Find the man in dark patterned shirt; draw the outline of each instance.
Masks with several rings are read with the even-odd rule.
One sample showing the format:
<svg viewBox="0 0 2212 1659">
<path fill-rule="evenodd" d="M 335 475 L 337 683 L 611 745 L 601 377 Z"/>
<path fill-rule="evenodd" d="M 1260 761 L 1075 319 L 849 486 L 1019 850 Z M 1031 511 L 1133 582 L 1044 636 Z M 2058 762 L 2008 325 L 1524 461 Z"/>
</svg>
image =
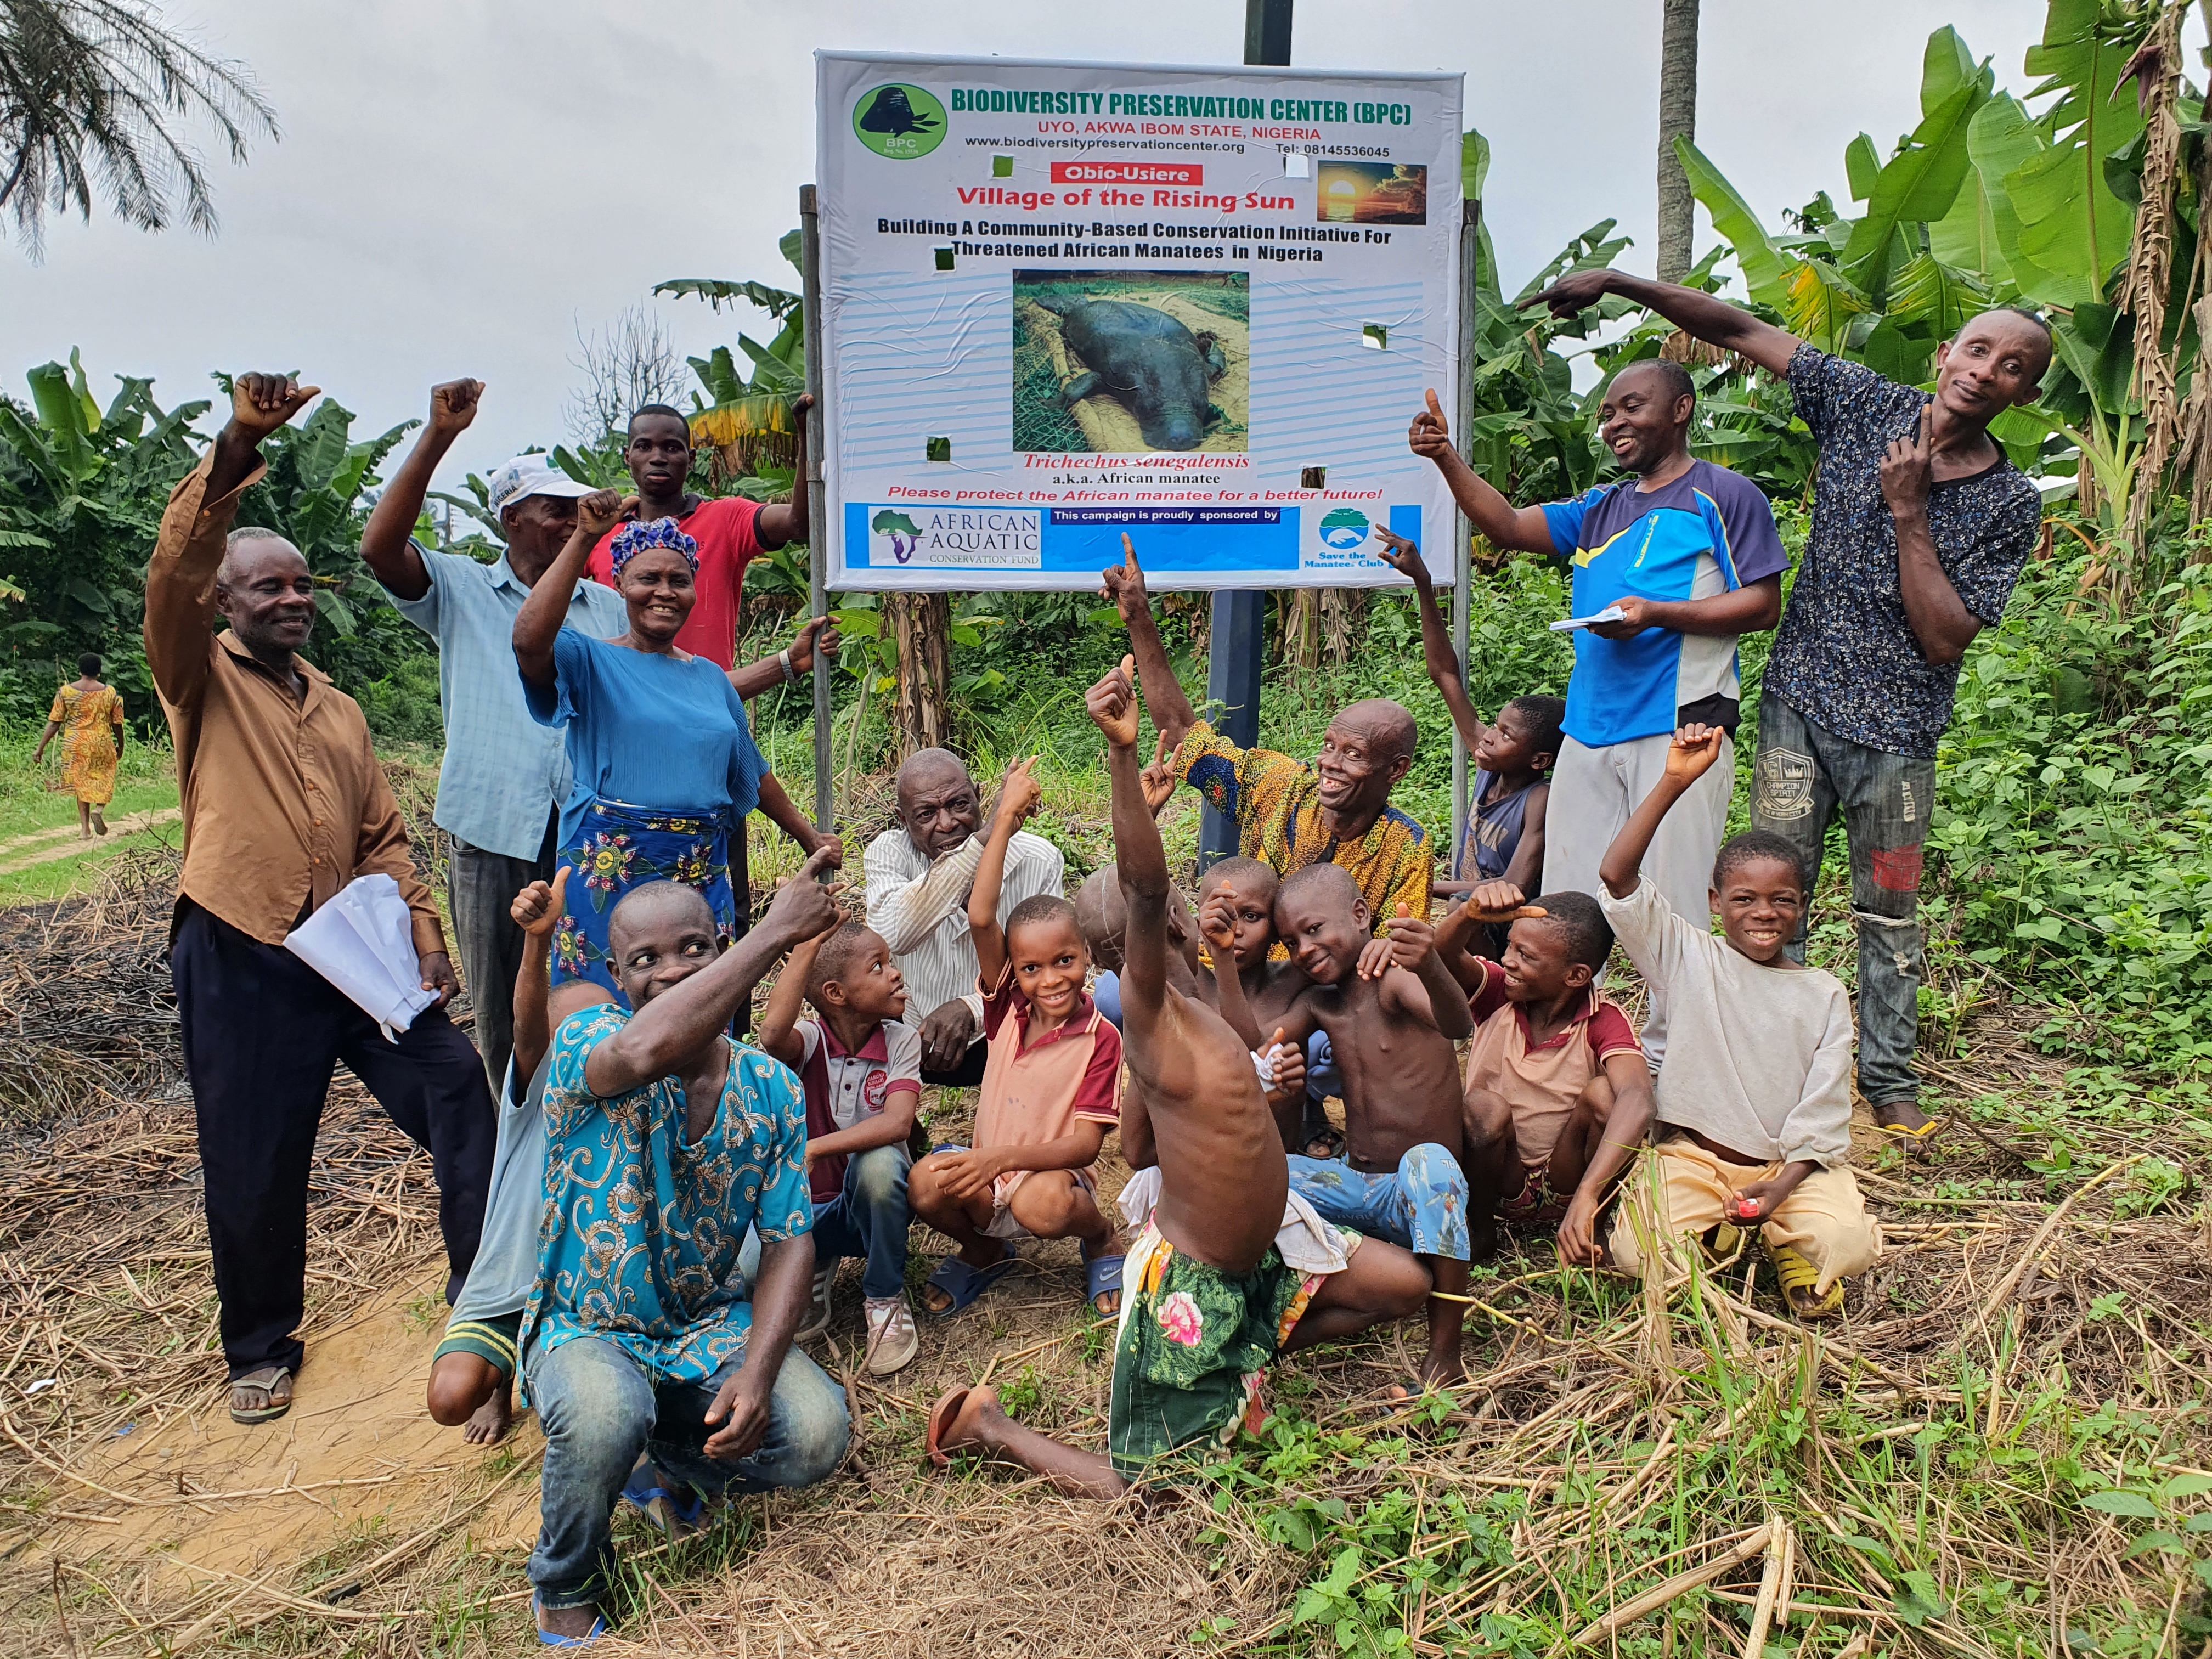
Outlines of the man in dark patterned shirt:
<svg viewBox="0 0 2212 1659">
<path fill-rule="evenodd" d="M 2034 400 L 2052 352 L 2048 326 L 2021 310 L 1996 309 L 1971 319 L 1939 352 L 1934 398 L 1820 350 L 1709 295 L 1609 270 L 1573 274 L 1533 300 L 1571 316 L 1612 292 L 1656 312 L 1691 334 L 1784 377 L 1821 451 L 1811 534 L 1765 674 L 1755 769 L 1753 822 L 1796 842 L 1810 880 L 1817 878 L 1826 825 L 1840 811 L 1846 829 L 1858 931 L 1859 1086 L 1881 1129 L 1918 1139 L 1936 1127 L 1917 1107 L 1919 1080 L 1912 1067 L 1923 939 L 1916 908 L 1940 737 L 1951 716 L 1960 661 L 1980 629 L 1997 623 L 2040 526 L 2040 496 L 1988 434 L 2005 409 Z M 1804 957 L 1803 924 L 1790 953 Z"/>
</svg>

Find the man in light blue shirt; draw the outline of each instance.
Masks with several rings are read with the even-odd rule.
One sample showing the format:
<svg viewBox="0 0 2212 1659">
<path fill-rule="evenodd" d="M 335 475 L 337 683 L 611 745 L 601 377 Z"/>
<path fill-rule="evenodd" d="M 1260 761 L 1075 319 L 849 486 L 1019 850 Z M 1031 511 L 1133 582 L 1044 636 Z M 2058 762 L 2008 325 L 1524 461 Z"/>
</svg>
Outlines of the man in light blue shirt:
<svg viewBox="0 0 2212 1659">
<path fill-rule="evenodd" d="M 437 641 L 446 741 L 434 821 L 450 836 L 449 891 L 463 981 L 474 1003 L 477 1048 L 494 1082 L 503 1077 L 512 1044 L 512 989 L 523 955 L 523 935 L 508 914 L 515 893 L 533 881 L 551 879 L 557 809 L 570 790 L 570 769 L 562 734 L 535 723 L 526 708 L 511 645 L 514 617 L 575 526 L 576 500 L 592 492 L 538 453 L 514 458 L 491 474 L 489 504 L 507 541 L 507 554 L 494 562 L 427 550 L 410 538 L 434 470 L 477 413 L 483 384 L 465 380 L 434 387 L 427 427 L 369 516 L 361 554 L 403 616 Z M 626 606 L 615 591 L 587 580 L 577 582 L 567 623 L 599 639 L 617 639 L 629 629 Z"/>
</svg>

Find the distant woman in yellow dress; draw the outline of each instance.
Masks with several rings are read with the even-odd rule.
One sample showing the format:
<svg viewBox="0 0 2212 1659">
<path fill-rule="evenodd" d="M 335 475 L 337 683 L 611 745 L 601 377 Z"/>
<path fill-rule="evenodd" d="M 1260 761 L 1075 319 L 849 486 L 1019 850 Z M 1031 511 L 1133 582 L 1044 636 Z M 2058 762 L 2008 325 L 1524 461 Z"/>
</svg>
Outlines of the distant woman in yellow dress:
<svg viewBox="0 0 2212 1659">
<path fill-rule="evenodd" d="M 87 653 L 79 658 L 80 678 L 59 688 L 34 755 L 34 764 L 42 762 L 47 745 L 58 732 L 66 732 L 64 749 L 64 784 L 76 796 L 82 837 L 108 834 L 102 809 L 113 799 L 118 761 L 127 732 L 120 694 L 98 678 L 103 664 L 98 654 Z"/>
</svg>

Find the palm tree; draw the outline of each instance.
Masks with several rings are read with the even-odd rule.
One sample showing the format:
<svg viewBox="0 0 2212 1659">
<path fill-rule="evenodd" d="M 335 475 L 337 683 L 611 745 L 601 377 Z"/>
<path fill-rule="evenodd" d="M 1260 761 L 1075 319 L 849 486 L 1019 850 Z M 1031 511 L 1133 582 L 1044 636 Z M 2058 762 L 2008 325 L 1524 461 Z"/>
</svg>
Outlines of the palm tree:
<svg viewBox="0 0 2212 1659">
<path fill-rule="evenodd" d="M 1660 76 L 1657 181 L 1657 276 L 1662 282 L 1679 282 L 1692 266 L 1694 198 L 1674 144 L 1677 136 L 1694 141 L 1699 0 L 1664 0 Z"/>
<path fill-rule="evenodd" d="M 41 255 L 46 215 L 74 208 L 88 222 L 95 188 L 118 216 L 146 231 L 166 228 L 179 203 L 191 228 L 212 235 L 217 224 L 202 155 L 181 135 L 185 122 L 198 118 L 214 125 L 234 163 L 245 161 L 249 135 L 280 136 L 274 115 L 245 65 L 213 57 L 163 27 L 149 9 L 114 0 L 0 0 L 0 201 L 33 260 Z"/>
</svg>

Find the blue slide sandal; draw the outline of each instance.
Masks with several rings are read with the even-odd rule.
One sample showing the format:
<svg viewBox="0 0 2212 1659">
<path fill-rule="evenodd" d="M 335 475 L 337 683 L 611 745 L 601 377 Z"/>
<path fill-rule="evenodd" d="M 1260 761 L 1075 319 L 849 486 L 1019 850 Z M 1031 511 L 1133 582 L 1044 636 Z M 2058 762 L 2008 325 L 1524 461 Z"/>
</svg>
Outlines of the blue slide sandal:
<svg viewBox="0 0 2212 1659">
<path fill-rule="evenodd" d="M 985 1267 L 975 1268 L 954 1255 L 945 1258 L 927 1280 L 928 1286 L 942 1291 L 951 1299 L 949 1307 L 933 1310 L 924 1304 L 921 1310 L 927 1318 L 950 1318 L 964 1310 L 1019 1263 L 1019 1255 L 1010 1245 L 1006 1256 Z"/>
<path fill-rule="evenodd" d="M 688 1509 L 674 1492 L 654 1483 L 656 1472 L 649 1463 L 634 1470 L 620 1497 L 644 1514 L 652 1523 L 671 1540 L 679 1537 L 678 1525 L 686 1532 L 696 1528 L 705 1510 L 705 1500 L 696 1493 L 690 1495 Z"/>
<path fill-rule="evenodd" d="M 1087 1304 L 1094 1316 L 1103 1320 L 1117 1318 L 1119 1312 L 1103 1313 L 1097 1307 L 1098 1299 L 1103 1295 L 1121 1290 L 1124 1254 L 1115 1254 L 1085 1259 Z"/>
<path fill-rule="evenodd" d="M 532 1598 L 533 1621 L 537 1626 L 538 1639 L 542 1646 L 551 1648 L 565 1648 L 580 1647 L 591 1644 L 607 1633 L 607 1626 L 603 1615 L 596 1618 L 591 1631 L 586 1635 L 574 1637 L 557 1635 L 545 1631 L 539 1621 L 544 1610 L 534 1592 Z"/>
</svg>

